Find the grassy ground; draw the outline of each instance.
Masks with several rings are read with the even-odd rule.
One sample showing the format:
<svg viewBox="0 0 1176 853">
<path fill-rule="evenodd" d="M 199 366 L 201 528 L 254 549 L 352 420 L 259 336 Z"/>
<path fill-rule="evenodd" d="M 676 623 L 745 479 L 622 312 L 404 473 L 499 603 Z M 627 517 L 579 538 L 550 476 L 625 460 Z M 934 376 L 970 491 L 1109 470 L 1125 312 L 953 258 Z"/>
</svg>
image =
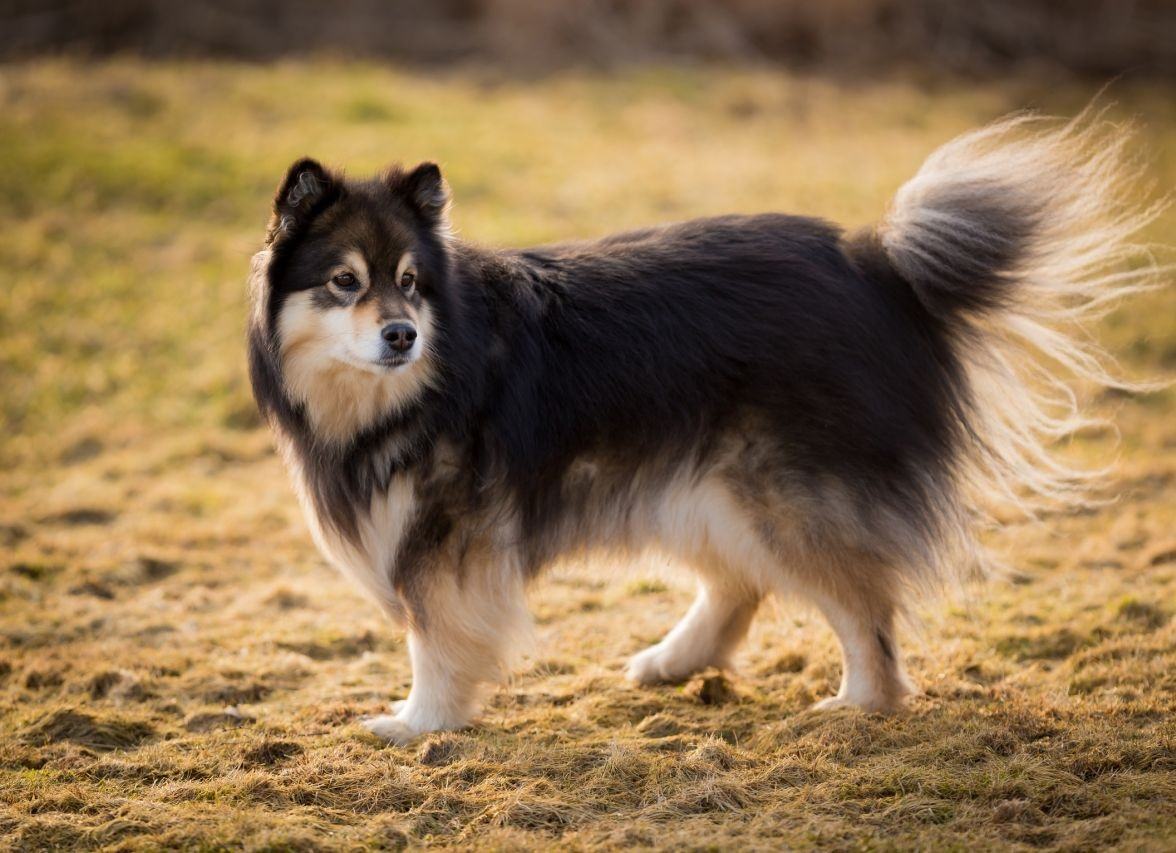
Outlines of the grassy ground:
<svg viewBox="0 0 1176 853">
<path fill-rule="evenodd" d="M 402 638 L 317 557 L 249 398 L 243 368 L 244 274 L 266 218 L 269 194 L 290 159 L 308 152 L 361 173 L 397 159 L 437 158 L 455 186 L 457 224 L 467 238 L 519 244 L 719 211 L 786 209 L 866 224 L 932 147 L 968 127 L 1025 104 L 1072 113 L 1092 91 L 1054 80 L 972 86 L 881 81 L 855 87 L 755 72 L 654 69 L 619 78 L 574 75 L 536 82 L 405 74 L 356 65 L 40 64 L 0 67 L 0 408 L 0 838 L 13 847 L 363 847 L 478 844 L 497 847 L 1000 847 L 1172 849 L 1176 830 L 1176 394 L 1102 399 L 1122 427 L 1114 504 L 1099 512 L 1012 526 L 998 537 L 1017 571 L 959 601 L 929 605 L 925 633 L 908 639 L 912 672 L 926 691 L 901 718 L 805 712 L 835 685 L 839 665 L 828 629 L 788 603 L 761 617 L 728 690 L 627 687 L 618 672 L 625 657 L 657 639 L 686 607 L 691 593 L 681 580 L 661 580 L 656 558 L 607 582 L 580 566 L 560 569 L 533 594 L 540 639 L 531 667 L 493 695 L 480 728 L 391 749 L 354 724 L 409 687 Z M 1102 333 L 1133 373 L 1171 376 L 1176 366 L 1176 293 L 1145 297 L 1108 318 Z M 1159 188 L 1176 185 L 1176 99 L 1161 87 L 1118 85 L 1119 114 L 1139 117 Z M 1073 450 L 1093 458 L 1115 455 L 1112 436 L 1086 435 Z M 1167 215 L 1151 236 L 1172 242 L 1176 215 Z"/>
</svg>

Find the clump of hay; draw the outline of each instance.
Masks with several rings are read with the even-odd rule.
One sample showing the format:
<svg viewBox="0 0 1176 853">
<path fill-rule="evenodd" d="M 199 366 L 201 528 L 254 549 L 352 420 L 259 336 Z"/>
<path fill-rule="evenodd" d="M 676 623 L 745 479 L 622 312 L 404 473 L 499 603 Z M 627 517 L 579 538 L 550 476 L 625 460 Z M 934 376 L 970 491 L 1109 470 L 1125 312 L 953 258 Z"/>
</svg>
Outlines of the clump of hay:
<svg viewBox="0 0 1176 853">
<path fill-rule="evenodd" d="M 156 729 L 146 722 L 110 715 L 102 716 L 70 708 L 65 708 L 53 712 L 37 721 L 26 734 L 26 739 L 30 744 L 43 745 L 66 741 L 100 751 L 134 748 L 156 735 Z"/>
</svg>

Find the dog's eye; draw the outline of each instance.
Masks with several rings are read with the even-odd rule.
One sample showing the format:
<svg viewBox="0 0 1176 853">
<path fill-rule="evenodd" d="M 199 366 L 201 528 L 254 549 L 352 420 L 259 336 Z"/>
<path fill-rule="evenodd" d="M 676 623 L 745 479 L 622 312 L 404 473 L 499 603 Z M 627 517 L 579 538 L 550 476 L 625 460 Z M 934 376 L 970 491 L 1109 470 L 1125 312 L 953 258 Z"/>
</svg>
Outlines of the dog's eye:
<svg viewBox="0 0 1176 853">
<path fill-rule="evenodd" d="M 348 291 L 353 291 L 358 289 L 359 283 L 355 275 L 347 272 L 336 274 L 332 279 L 332 283 L 341 290 Z"/>
<path fill-rule="evenodd" d="M 406 270 L 401 276 L 399 284 L 400 288 L 407 293 L 411 293 L 415 285 L 416 279 L 415 273 Z"/>
</svg>

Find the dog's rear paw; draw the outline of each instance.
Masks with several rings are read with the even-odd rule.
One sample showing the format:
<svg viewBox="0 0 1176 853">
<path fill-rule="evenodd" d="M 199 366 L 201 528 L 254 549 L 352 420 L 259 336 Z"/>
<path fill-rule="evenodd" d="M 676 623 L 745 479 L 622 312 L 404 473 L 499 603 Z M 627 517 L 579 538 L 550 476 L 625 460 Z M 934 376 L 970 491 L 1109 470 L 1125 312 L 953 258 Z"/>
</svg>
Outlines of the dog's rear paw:
<svg viewBox="0 0 1176 853">
<path fill-rule="evenodd" d="M 398 717 L 391 714 L 363 719 L 360 723 L 370 732 L 377 737 L 399 746 L 404 746 L 416 737 L 423 733 L 408 724 Z"/>
</svg>

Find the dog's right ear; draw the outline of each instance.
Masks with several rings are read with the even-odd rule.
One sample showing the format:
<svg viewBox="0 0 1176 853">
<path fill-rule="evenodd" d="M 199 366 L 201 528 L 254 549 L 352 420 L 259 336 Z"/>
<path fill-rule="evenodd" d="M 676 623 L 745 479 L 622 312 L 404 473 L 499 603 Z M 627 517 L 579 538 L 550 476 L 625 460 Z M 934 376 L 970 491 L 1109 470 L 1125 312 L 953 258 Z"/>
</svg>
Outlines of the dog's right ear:
<svg viewBox="0 0 1176 853">
<path fill-rule="evenodd" d="M 340 197 L 343 183 L 315 160 L 303 157 L 292 164 L 280 185 L 274 199 L 273 213 L 267 238 L 268 243 L 273 244 L 299 231 L 316 215 Z"/>
</svg>

